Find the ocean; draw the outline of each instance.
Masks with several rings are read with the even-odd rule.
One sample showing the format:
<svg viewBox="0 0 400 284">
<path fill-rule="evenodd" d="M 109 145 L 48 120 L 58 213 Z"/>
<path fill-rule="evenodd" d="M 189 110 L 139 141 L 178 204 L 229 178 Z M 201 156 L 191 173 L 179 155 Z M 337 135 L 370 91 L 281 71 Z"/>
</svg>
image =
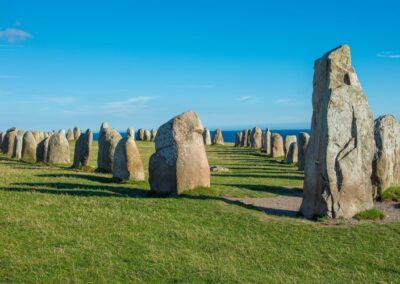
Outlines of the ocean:
<svg viewBox="0 0 400 284">
<path fill-rule="evenodd" d="M 280 134 L 283 138 L 288 135 L 297 135 L 301 132 L 305 132 L 309 134 L 310 134 L 310 130 L 308 129 L 292 129 L 290 130 L 271 130 L 270 129 L 271 133 L 276 133 Z M 222 130 L 223 137 L 225 142 L 228 143 L 234 143 L 235 141 L 235 137 L 237 132 L 241 131 L 243 130 L 232 130 L 226 131 Z M 99 135 L 98 133 L 94 133 L 94 140 L 98 140 Z M 121 136 L 124 137 L 126 136 L 126 132 L 120 132 Z M 211 137 L 212 137 L 215 131 L 211 131 Z"/>
</svg>

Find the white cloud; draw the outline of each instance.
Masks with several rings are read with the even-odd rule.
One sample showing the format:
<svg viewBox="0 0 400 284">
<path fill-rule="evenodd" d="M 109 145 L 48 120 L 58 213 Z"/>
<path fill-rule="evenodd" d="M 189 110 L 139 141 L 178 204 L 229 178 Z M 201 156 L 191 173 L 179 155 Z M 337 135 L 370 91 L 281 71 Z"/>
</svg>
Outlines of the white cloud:
<svg viewBox="0 0 400 284">
<path fill-rule="evenodd" d="M 396 59 L 400 58 L 400 53 L 396 53 L 389 51 L 385 51 L 387 52 L 381 52 L 377 53 L 377 55 L 376 56 L 381 58 L 385 58 Z"/>
<path fill-rule="evenodd" d="M 108 113 L 119 115 L 124 114 L 132 113 L 137 110 L 139 109 L 143 109 L 147 107 L 149 102 L 155 99 L 154 97 L 146 96 L 140 96 L 136 97 L 132 97 L 124 100 L 118 101 L 114 101 L 106 103 L 103 107 L 104 110 Z"/>
<path fill-rule="evenodd" d="M 24 41 L 32 37 L 30 34 L 20 29 L 12 28 L 7 28 L 1 31 L 0 32 L 0 41 L 5 41 L 9 43 L 15 43 Z"/>
<path fill-rule="evenodd" d="M 197 85 L 180 85 L 176 86 L 176 88 L 183 89 L 213 89 L 214 87 L 214 85 L 208 84 L 199 84 Z"/>
<path fill-rule="evenodd" d="M 249 96 L 244 96 L 236 98 L 235 99 L 235 100 L 240 101 L 247 101 L 253 99 L 253 97 Z"/>
<path fill-rule="evenodd" d="M 75 103 L 78 100 L 74 97 L 51 97 L 53 98 L 49 98 L 48 101 L 49 102 L 61 105 L 67 105 Z"/>
</svg>

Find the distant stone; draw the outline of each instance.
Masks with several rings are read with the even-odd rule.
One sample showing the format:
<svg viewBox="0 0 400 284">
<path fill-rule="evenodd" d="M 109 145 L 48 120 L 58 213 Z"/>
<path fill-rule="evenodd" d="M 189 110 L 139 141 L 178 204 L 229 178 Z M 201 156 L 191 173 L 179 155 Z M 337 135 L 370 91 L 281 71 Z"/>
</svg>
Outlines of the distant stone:
<svg viewBox="0 0 400 284">
<path fill-rule="evenodd" d="M 37 142 L 35 138 L 32 133 L 33 132 L 27 131 L 23 136 L 22 154 L 21 156 L 23 161 L 30 162 L 36 162 L 37 156 Z"/>
<path fill-rule="evenodd" d="M 185 191 L 199 187 L 210 187 L 210 170 L 205 149 L 202 133 L 204 128 L 197 114 L 193 112 L 185 112 L 169 121 L 160 127 L 155 141 L 156 153 L 151 156 L 149 166 L 149 181 L 152 191 L 163 193 L 178 195 Z"/>
<path fill-rule="evenodd" d="M 19 159 L 21 159 L 22 155 L 23 139 L 23 138 L 25 131 L 21 130 L 19 130 L 18 129 L 17 134 L 14 139 L 13 151 L 12 158 Z"/>
<path fill-rule="evenodd" d="M 394 116 L 390 115 L 384 115 L 375 120 L 374 133 L 376 147 L 375 148 L 375 154 L 373 164 L 373 173 L 374 197 L 380 197 L 383 192 L 390 187 L 400 185 L 400 124 Z"/>
<path fill-rule="evenodd" d="M 140 128 L 137 133 L 137 138 L 138 138 L 137 140 L 141 141 L 145 141 L 145 129 L 141 128 Z"/>
<path fill-rule="evenodd" d="M 16 128 L 14 127 L 9 129 L 8 129 L 6 133 L 3 138 L 2 149 L 3 153 L 8 155 L 12 157 L 14 145 L 15 136 L 16 137 L 18 132 Z"/>
<path fill-rule="evenodd" d="M 247 147 L 248 133 L 248 131 L 247 130 L 243 130 L 242 133 L 241 142 L 240 146 L 243 147 Z"/>
<path fill-rule="evenodd" d="M 229 172 L 229 169 L 221 166 L 211 166 L 210 169 L 211 172 Z"/>
<path fill-rule="evenodd" d="M 132 128 L 128 128 L 127 131 L 127 137 L 133 137 L 131 138 L 135 139 L 135 133 L 133 129 Z"/>
<path fill-rule="evenodd" d="M 298 170 L 300 171 L 304 171 L 305 167 L 305 162 L 306 152 L 308 145 L 310 137 L 310 136 L 308 133 L 304 132 L 300 132 L 298 136 Z"/>
<path fill-rule="evenodd" d="M 268 127 L 264 133 L 264 145 L 263 145 L 265 153 L 268 155 L 271 155 L 272 150 L 271 139 L 271 133 Z"/>
<path fill-rule="evenodd" d="M 215 133 L 214 131 L 213 139 L 212 141 L 213 145 L 224 145 L 224 140 L 221 129 L 216 129 Z"/>
<path fill-rule="evenodd" d="M 205 128 L 203 132 L 203 136 L 204 144 L 206 145 L 210 145 L 212 144 L 210 131 L 209 130 L 208 128 Z"/>
<path fill-rule="evenodd" d="M 81 134 L 81 132 L 80 128 L 76 127 L 75 126 L 73 131 L 74 139 L 76 141 L 77 141 Z"/>
<path fill-rule="evenodd" d="M 289 147 L 288 152 L 286 156 L 285 163 L 290 164 L 294 164 L 298 162 L 298 146 L 297 142 L 292 142 Z"/>
<path fill-rule="evenodd" d="M 150 140 L 154 142 L 157 134 L 157 129 L 153 128 L 151 131 L 151 139 Z"/>
<path fill-rule="evenodd" d="M 144 141 L 151 141 L 151 135 L 150 131 L 146 129 L 144 133 Z"/>
<path fill-rule="evenodd" d="M 66 136 L 66 137 L 68 141 L 73 141 L 74 139 L 74 134 L 72 129 L 68 129 Z"/>
<path fill-rule="evenodd" d="M 287 160 L 287 156 L 289 152 L 289 149 L 291 144 L 296 142 L 297 144 L 297 136 L 293 135 L 289 135 L 285 136 L 285 161 Z"/>
<path fill-rule="evenodd" d="M 260 149 L 262 146 L 262 131 L 261 129 L 256 127 L 252 129 L 250 137 L 250 146 L 253 148 Z"/>
<path fill-rule="evenodd" d="M 304 187 L 303 189 L 304 195 L 301 207 L 302 214 L 307 218 L 326 215 L 333 218 L 351 218 L 358 213 L 373 207 L 373 189 L 371 178 L 375 143 L 373 130 L 374 126 L 373 115 L 369 108 L 366 97 L 357 78 L 356 74 L 351 64 L 350 49 L 347 44 L 331 51 L 315 62 L 314 68 L 313 111 L 311 135 L 306 155 Z"/>
<path fill-rule="evenodd" d="M 75 145 L 73 166 L 74 168 L 78 168 L 82 166 L 87 166 L 90 158 L 91 149 L 93 140 L 93 134 L 91 130 L 87 129 L 85 133 L 80 135 Z"/>
<path fill-rule="evenodd" d="M 48 147 L 47 162 L 51 164 L 69 164 L 70 162 L 70 152 L 68 140 L 66 139 L 65 130 L 61 130 L 57 133 L 52 135 L 49 140 L 48 145 Z"/>
<path fill-rule="evenodd" d="M 251 131 L 249 128 L 247 131 L 247 136 L 246 134 L 247 139 L 246 143 L 246 147 L 251 147 Z"/>
<path fill-rule="evenodd" d="M 273 133 L 272 136 L 272 157 L 276 158 L 285 156 L 284 149 L 283 139 L 281 135 L 276 133 Z"/>
<path fill-rule="evenodd" d="M 115 150 L 113 166 L 113 177 L 119 179 L 124 180 L 128 180 L 143 181 L 145 178 L 144 170 L 141 158 L 137 147 L 135 141 L 132 137 L 128 137 L 120 140 L 117 145 Z"/>
<path fill-rule="evenodd" d="M 48 159 L 48 148 L 49 142 L 51 135 L 50 135 L 40 142 L 38 143 L 37 148 L 37 162 L 46 163 L 47 163 Z"/>
<path fill-rule="evenodd" d="M 110 128 L 106 128 L 100 131 L 98 143 L 99 147 L 98 154 L 98 166 L 97 171 L 103 172 L 112 173 L 115 149 L 118 143 L 122 138 L 120 134 L 114 129 Z"/>
<path fill-rule="evenodd" d="M 233 146 L 237 147 L 241 147 L 242 133 L 243 132 L 236 132 L 235 141 L 235 145 Z"/>
</svg>

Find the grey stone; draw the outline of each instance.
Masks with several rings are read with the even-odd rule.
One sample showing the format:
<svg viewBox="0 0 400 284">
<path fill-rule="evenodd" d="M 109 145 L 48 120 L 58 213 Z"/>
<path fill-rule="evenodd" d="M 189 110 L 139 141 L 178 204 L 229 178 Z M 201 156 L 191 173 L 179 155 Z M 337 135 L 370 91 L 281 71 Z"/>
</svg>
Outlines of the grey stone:
<svg viewBox="0 0 400 284">
<path fill-rule="evenodd" d="M 80 135 L 75 145 L 73 166 L 74 168 L 78 168 L 82 166 L 87 166 L 90 158 L 91 149 L 93 140 L 93 134 L 91 130 L 87 129 L 85 133 Z"/>
<path fill-rule="evenodd" d="M 124 180 L 128 180 L 143 181 L 145 178 L 144 170 L 141 158 L 137 147 L 135 141 L 132 137 L 128 137 L 120 140 L 117 145 L 115 151 L 114 155 L 113 170 L 113 177 L 119 179 Z"/>
</svg>

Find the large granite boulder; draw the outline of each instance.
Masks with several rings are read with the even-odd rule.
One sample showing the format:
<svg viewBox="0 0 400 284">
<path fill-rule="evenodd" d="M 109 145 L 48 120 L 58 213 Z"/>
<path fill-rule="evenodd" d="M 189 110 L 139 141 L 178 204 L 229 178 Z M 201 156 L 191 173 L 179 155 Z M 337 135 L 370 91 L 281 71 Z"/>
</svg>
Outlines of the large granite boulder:
<svg viewBox="0 0 400 284">
<path fill-rule="evenodd" d="M 37 158 L 37 142 L 35 138 L 32 133 L 33 132 L 27 131 L 23 136 L 22 151 L 21 158 L 23 161 L 30 162 L 36 162 Z"/>
<path fill-rule="evenodd" d="M 91 130 L 87 129 L 85 133 L 80 135 L 75 145 L 73 166 L 74 168 L 78 168 L 83 166 L 87 166 L 90 158 L 91 149 L 93 140 L 93 134 Z"/>
<path fill-rule="evenodd" d="M 99 147 L 98 152 L 98 162 L 97 160 L 98 166 L 97 171 L 102 172 L 108 173 L 112 173 L 115 149 L 118 143 L 122 138 L 120 134 L 115 129 L 109 128 L 102 128 L 99 134 L 98 147 Z"/>
<path fill-rule="evenodd" d="M 206 153 L 202 135 L 204 127 L 196 113 L 192 112 L 186 112 L 170 120 L 170 121 L 159 128 L 157 136 L 155 141 L 156 153 L 151 156 L 149 166 L 149 182 L 152 190 L 156 192 L 178 195 L 185 191 L 199 187 L 210 187 L 210 169 Z"/>
<path fill-rule="evenodd" d="M 250 147 L 254 148 L 259 149 L 262 147 L 262 131 L 260 128 L 256 127 L 252 129 L 250 137 Z"/>
<path fill-rule="evenodd" d="M 271 141 L 272 147 L 272 157 L 277 158 L 283 157 L 285 156 L 283 139 L 281 135 L 277 133 L 273 133 L 272 136 L 272 143 Z"/>
<path fill-rule="evenodd" d="M 269 129 L 267 128 L 264 133 L 264 144 L 263 142 L 264 151 L 267 155 L 271 155 L 272 150 L 271 139 L 271 133 Z"/>
<path fill-rule="evenodd" d="M 374 150 L 373 116 L 369 108 L 366 97 L 357 78 L 356 74 L 351 64 L 350 49 L 347 44 L 329 52 L 320 59 L 316 61 L 314 66 L 313 113 L 311 129 L 311 135 L 306 155 L 304 189 L 304 195 L 301 207 L 301 211 L 306 218 L 312 218 L 316 216 L 326 215 L 333 218 L 350 218 L 360 212 L 373 207 L 373 188 L 371 179 Z"/>
<path fill-rule="evenodd" d="M 113 170 L 113 177 L 122 180 L 128 180 L 143 181 L 145 178 L 144 169 L 140 155 L 135 141 L 132 137 L 128 137 L 120 140 L 117 145 L 115 151 L 114 155 Z"/>
<path fill-rule="evenodd" d="M 14 139 L 13 151 L 12 158 L 19 159 L 21 159 L 22 155 L 23 142 L 23 138 L 25 131 L 21 130 L 19 130 L 18 129 L 17 134 Z"/>
<path fill-rule="evenodd" d="M 234 147 L 241 147 L 242 134 L 244 133 L 240 132 L 236 132 L 235 138 L 235 142 Z"/>
<path fill-rule="evenodd" d="M 215 131 L 213 136 L 212 143 L 214 145 L 224 145 L 224 141 L 221 129 L 216 129 L 216 131 Z"/>
<path fill-rule="evenodd" d="M 305 160 L 306 152 L 308 145 L 310 137 L 310 136 L 308 133 L 304 132 L 300 132 L 298 136 L 298 170 L 300 171 L 304 171 L 305 165 Z"/>
<path fill-rule="evenodd" d="M 376 148 L 373 164 L 373 173 L 374 197 L 380 197 L 383 192 L 388 188 L 392 186 L 400 186 L 400 124 L 394 116 L 390 115 L 384 115 L 375 120 L 374 133 Z"/>
<path fill-rule="evenodd" d="M 70 154 L 69 143 L 67 139 L 66 138 L 65 132 L 64 130 L 60 130 L 59 132 L 54 134 L 49 138 L 48 147 L 47 158 L 47 162 L 50 164 L 69 164 L 70 162 Z"/>
<path fill-rule="evenodd" d="M 8 129 L 6 133 L 3 138 L 2 147 L 2 149 L 3 153 L 8 154 L 6 155 L 12 156 L 13 152 L 14 144 L 15 137 L 17 136 L 18 132 L 16 128 L 14 127 L 9 129 Z"/>
<path fill-rule="evenodd" d="M 206 145 L 210 145 L 212 144 L 210 130 L 207 128 L 205 128 L 203 132 L 203 136 L 204 144 Z"/>
</svg>

